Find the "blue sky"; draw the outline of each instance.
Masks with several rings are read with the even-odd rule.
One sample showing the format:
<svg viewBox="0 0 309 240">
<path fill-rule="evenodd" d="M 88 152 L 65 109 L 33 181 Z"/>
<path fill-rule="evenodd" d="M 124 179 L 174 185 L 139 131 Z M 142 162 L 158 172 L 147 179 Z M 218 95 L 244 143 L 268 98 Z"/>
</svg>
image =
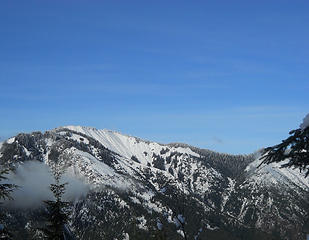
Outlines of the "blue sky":
<svg viewBox="0 0 309 240">
<path fill-rule="evenodd" d="M 257 149 L 277 143 L 287 136 L 289 130 L 297 128 L 309 109 L 308 97 L 309 83 L 309 27 L 309 1 L 130 1 L 83 1 L 77 0 L 23 1 L 0 0 L 0 135 L 2 140 L 19 132 L 42 131 L 64 125 L 80 125 L 111 129 L 150 140 L 161 142 L 184 142 L 197 146 L 230 153 L 249 153 Z"/>
</svg>

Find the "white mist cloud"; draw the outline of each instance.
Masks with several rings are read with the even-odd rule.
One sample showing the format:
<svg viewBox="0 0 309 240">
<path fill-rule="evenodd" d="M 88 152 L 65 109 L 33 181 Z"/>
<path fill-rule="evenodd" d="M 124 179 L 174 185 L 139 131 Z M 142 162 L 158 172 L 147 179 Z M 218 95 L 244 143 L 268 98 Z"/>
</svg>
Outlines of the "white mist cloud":
<svg viewBox="0 0 309 240">
<path fill-rule="evenodd" d="M 10 173 L 8 177 L 8 182 L 20 186 L 10 195 L 15 199 L 11 201 L 6 201 L 5 204 L 10 207 L 25 208 L 35 208 L 41 206 L 44 200 L 49 200 L 53 199 L 53 195 L 49 188 L 51 183 L 54 183 L 54 179 L 51 173 L 50 167 L 43 163 L 36 161 L 30 161 L 21 165 L 17 168 L 15 173 Z M 61 179 L 61 182 L 67 182 L 66 189 L 64 196 L 64 200 L 73 201 L 86 195 L 89 190 L 89 186 L 82 181 L 71 175 L 65 173 Z"/>
</svg>

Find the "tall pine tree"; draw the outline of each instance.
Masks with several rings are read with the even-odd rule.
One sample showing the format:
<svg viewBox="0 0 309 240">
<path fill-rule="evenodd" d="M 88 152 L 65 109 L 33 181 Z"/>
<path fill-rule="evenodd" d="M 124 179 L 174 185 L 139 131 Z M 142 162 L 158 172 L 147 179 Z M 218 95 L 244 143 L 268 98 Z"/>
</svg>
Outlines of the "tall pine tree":
<svg viewBox="0 0 309 240">
<path fill-rule="evenodd" d="M 52 240 L 66 240 L 71 238 L 67 237 L 68 231 L 66 224 L 68 220 L 68 214 L 67 209 L 69 202 L 64 201 L 62 198 L 65 191 L 65 187 L 68 183 L 60 183 L 60 180 L 64 172 L 60 168 L 56 166 L 56 167 L 52 168 L 55 181 L 56 182 L 50 185 L 50 189 L 52 192 L 55 200 L 50 200 L 44 201 L 47 210 L 46 214 L 46 218 L 47 222 L 45 228 L 42 229 L 43 233 L 44 233 L 45 239 Z"/>
<path fill-rule="evenodd" d="M 6 175 L 10 172 L 9 171 L 8 169 L 2 169 L 1 171 L 0 169 L 0 201 L 8 199 L 8 200 L 12 200 L 12 198 L 10 194 L 17 188 L 17 185 L 8 183 L 1 183 L 2 182 L 7 180 L 8 178 L 4 175 Z M 8 230 L 6 227 L 5 219 L 4 215 L 0 212 L 0 239 L 7 240 L 8 240 L 12 239 L 12 235 Z M 1 205 L 3 203 L 1 202 L 0 202 Z"/>
<path fill-rule="evenodd" d="M 12 197 L 10 196 L 11 192 L 13 192 L 17 187 L 17 185 L 13 184 L 5 183 L 1 183 L 2 181 L 6 181 L 8 178 L 4 175 L 6 175 L 10 172 L 9 171 L 8 169 L 3 169 L 1 170 L 0 171 L 0 200 L 5 200 L 7 199 L 12 200 Z"/>
</svg>

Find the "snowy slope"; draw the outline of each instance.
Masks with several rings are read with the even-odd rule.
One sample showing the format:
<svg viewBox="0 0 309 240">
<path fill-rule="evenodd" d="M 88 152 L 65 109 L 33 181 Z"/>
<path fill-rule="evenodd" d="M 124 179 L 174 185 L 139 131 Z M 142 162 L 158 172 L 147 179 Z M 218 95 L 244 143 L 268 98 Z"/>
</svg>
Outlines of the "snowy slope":
<svg viewBox="0 0 309 240">
<path fill-rule="evenodd" d="M 263 165 L 259 167 L 261 161 L 259 158 L 247 166 L 245 170 L 249 175 L 248 181 L 249 181 L 254 185 L 277 185 L 282 183 L 291 185 L 292 184 L 298 187 L 300 187 L 304 190 L 309 191 L 309 179 L 305 177 L 305 173 L 300 173 L 299 169 L 289 168 L 283 168 L 280 166 L 284 163 L 274 163 L 267 165 Z"/>
<path fill-rule="evenodd" d="M 145 141 L 135 137 L 124 135 L 114 131 L 106 130 L 99 130 L 94 128 L 77 126 L 67 126 L 58 128 L 54 130 L 58 134 L 63 135 L 75 141 L 80 142 L 88 143 L 88 140 L 83 138 L 80 133 L 90 137 L 100 142 L 103 146 L 120 155 L 118 158 L 118 168 L 124 172 L 132 176 L 137 174 L 142 175 L 149 169 L 154 172 L 158 172 L 174 183 L 175 187 L 182 188 L 183 184 L 176 181 L 180 174 L 183 176 L 185 184 L 190 183 L 188 187 L 193 189 L 201 194 L 205 193 L 217 178 L 222 178 L 221 174 L 214 169 L 206 166 L 200 162 L 193 159 L 193 157 L 200 157 L 199 153 L 194 152 L 188 147 L 165 145 L 154 142 Z M 164 160 L 162 167 L 166 170 L 158 169 L 155 163 L 156 158 L 160 158 Z M 157 182 L 156 178 L 150 178 L 149 181 L 157 190 L 161 190 Z M 109 179 L 109 184 L 116 186 L 119 182 L 116 181 L 119 176 L 112 178 L 115 180 L 113 184 Z M 132 156 L 136 157 L 138 161 L 132 161 Z M 74 133 L 67 136 L 68 130 Z M 99 167 L 93 171 L 98 172 L 101 168 Z M 186 174 L 182 174 L 185 168 Z M 132 184 L 126 184 L 129 186 L 132 188 Z M 104 170 L 101 175 L 105 175 Z M 99 180 L 101 181 L 106 183 L 105 180 Z M 168 169 L 172 169 L 172 171 L 167 171 Z M 124 185 L 123 183 L 118 185 Z M 167 160 L 169 157 L 170 161 Z"/>
<path fill-rule="evenodd" d="M 177 152 L 193 156 L 199 157 L 199 154 L 194 152 L 189 148 L 177 147 L 172 147 L 153 142 L 149 142 L 141 140 L 135 137 L 124 135 L 114 131 L 108 130 L 99 130 L 94 128 L 78 126 L 67 126 L 55 129 L 58 131 L 62 129 L 69 129 L 78 132 L 82 133 L 97 140 L 107 148 L 119 154 L 120 155 L 129 159 L 133 156 L 137 157 L 140 162 L 145 165 L 152 162 L 152 158 L 153 154 L 160 155 L 160 152 L 168 149 L 172 152 Z M 72 137 L 76 138 L 75 136 Z"/>
</svg>

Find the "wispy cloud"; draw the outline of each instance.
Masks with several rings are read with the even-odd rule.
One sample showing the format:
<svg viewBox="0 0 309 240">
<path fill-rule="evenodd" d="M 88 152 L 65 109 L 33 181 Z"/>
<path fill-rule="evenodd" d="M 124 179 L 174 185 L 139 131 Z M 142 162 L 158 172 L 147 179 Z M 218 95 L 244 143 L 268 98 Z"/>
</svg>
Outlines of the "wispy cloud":
<svg viewBox="0 0 309 240">
<path fill-rule="evenodd" d="M 49 200 L 54 198 L 50 189 L 50 184 L 54 182 L 51 172 L 50 168 L 46 164 L 36 161 L 29 161 L 17 167 L 16 172 L 9 174 L 7 182 L 15 184 L 20 187 L 12 193 L 13 201 L 4 202 L 9 206 L 20 208 L 34 208 L 38 207 L 42 205 L 44 200 Z M 89 190 L 89 186 L 82 181 L 73 176 L 66 173 L 62 177 L 61 182 L 64 182 L 68 183 L 64 196 L 65 199 L 71 201 L 81 197 L 85 195 Z"/>
</svg>

